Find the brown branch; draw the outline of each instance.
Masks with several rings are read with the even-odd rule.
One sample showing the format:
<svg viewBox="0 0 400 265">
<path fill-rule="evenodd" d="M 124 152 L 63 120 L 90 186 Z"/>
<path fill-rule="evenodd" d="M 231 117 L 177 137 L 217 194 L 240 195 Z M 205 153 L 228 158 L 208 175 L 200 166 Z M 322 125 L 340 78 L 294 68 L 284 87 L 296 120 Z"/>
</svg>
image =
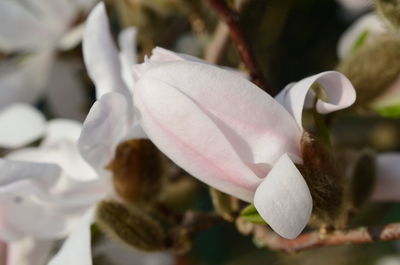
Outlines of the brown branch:
<svg viewBox="0 0 400 265">
<path fill-rule="evenodd" d="M 371 243 L 381 241 L 385 241 L 400 240 L 400 223 L 393 223 L 388 225 L 380 226 L 361 227 L 348 230 L 339 230 L 327 233 L 323 233 L 319 231 L 315 231 L 302 234 L 293 240 L 289 240 L 281 237 L 271 231 L 264 226 L 259 225 L 255 226 L 253 232 L 255 239 L 259 241 L 272 250 L 277 250 L 284 251 L 289 253 L 324 246 L 331 246 L 349 244 L 354 244 Z"/>
<path fill-rule="evenodd" d="M 259 66 L 251 49 L 250 44 L 244 35 L 240 27 L 238 22 L 239 18 L 238 14 L 229 7 L 224 0 L 207 0 L 214 9 L 218 14 L 221 19 L 226 23 L 229 29 L 230 33 L 232 39 L 235 43 L 241 58 L 248 70 L 253 82 L 262 88 L 265 92 L 271 93 L 272 89 L 265 78 Z"/>
</svg>

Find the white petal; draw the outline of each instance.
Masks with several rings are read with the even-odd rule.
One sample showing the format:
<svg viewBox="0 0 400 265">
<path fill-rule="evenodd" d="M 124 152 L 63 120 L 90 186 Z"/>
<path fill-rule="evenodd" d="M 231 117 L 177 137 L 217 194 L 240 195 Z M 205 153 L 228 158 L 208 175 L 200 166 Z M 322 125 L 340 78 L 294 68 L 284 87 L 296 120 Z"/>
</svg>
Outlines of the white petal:
<svg viewBox="0 0 400 265">
<path fill-rule="evenodd" d="M 1 64 L 0 73 L 0 91 L 1 95 L 0 100 L 0 108 L 12 103 L 19 102 L 34 103 L 42 94 L 49 77 L 50 67 L 53 61 L 54 52 L 50 51 L 44 51 L 22 59 L 20 62 L 16 63 L 6 61 L 4 66 Z"/>
<path fill-rule="evenodd" d="M 42 114 L 34 108 L 28 105 L 20 104 L 15 104 L 1 111 L 0 112 L 0 146 L 7 148 L 17 148 L 30 143 L 39 138 L 44 134 L 45 128 L 45 120 Z"/>
<path fill-rule="evenodd" d="M 119 55 L 111 35 L 107 16 L 104 4 L 101 2 L 94 8 L 88 17 L 83 38 L 83 51 L 85 63 L 90 77 L 96 86 L 96 95 L 98 100 L 105 93 L 113 91 L 120 93 L 126 97 L 128 104 L 132 101 L 130 93 L 122 78 L 122 69 L 119 59 Z"/>
<path fill-rule="evenodd" d="M 63 51 L 71 50 L 72 49 L 79 45 L 80 41 L 81 42 L 84 30 L 84 26 L 83 24 L 79 24 L 79 25 L 71 29 L 66 33 L 62 36 L 62 37 L 58 42 L 58 48 Z"/>
<path fill-rule="evenodd" d="M 68 141 L 77 143 L 79 137 L 81 132 L 82 124 L 79 122 L 73 120 L 63 119 L 55 119 L 48 122 L 46 126 L 46 135 L 44 139 L 40 145 L 52 145 L 57 143 L 61 141 Z"/>
<path fill-rule="evenodd" d="M 51 164 L 43 164 L 6 160 L 0 159 L 0 212 L 2 212 L 2 219 L 0 223 L 0 237 L 9 240 L 18 240 L 26 236 L 32 236 L 45 239 L 52 238 L 57 238 L 66 234 L 67 224 L 64 215 L 52 210 L 46 206 L 52 204 L 49 193 L 57 182 L 61 172 L 58 166 Z M 36 215 L 41 218 L 31 218 Z"/>
<path fill-rule="evenodd" d="M 108 259 L 115 265 L 124 265 L 128 264 L 133 265 L 172 265 L 177 263 L 172 253 L 166 252 L 145 252 L 131 248 L 119 243 L 114 240 L 106 238 L 101 242 L 94 247 L 93 252 L 93 256 L 100 255 L 104 255 Z"/>
<path fill-rule="evenodd" d="M 82 132 L 79 141 L 79 148 L 82 155 L 89 164 L 99 172 L 103 171 L 114 156 L 116 147 L 121 140 L 126 135 L 129 124 L 126 118 L 128 109 L 125 98 L 120 93 L 109 93 L 102 96 L 92 107 L 83 125 Z"/>
<path fill-rule="evenodd" d="M 78 60 L 56 60 L 53 65 L 49 82 L 47 86 L 48 90 L 47 94 L 46 94 L 51 113 L 55 116 L 61 118 L 65 118 L 83 121 L 87 113 L 88 96 L 88 92 L 82 78 L 83 70 L 81 62 Z"/>
<path fill-rule="evenodd" d="M 72 142 L 65 138 L 55 142 L 54 143 L 54 138 L 48 140 L 45 145 L 38 148 L 26 148 L 15 151 L 7 155 L 7 158 L 16 160 L 29 161 L 43 163 L 54 163 L 58 165 L 62 168 L 66 178 L 77 181 L 86 181 L 97 180 L 98 176 L 90 166 L 84 161 L 79 152 L 76 142 Z M 63 136 L 59 135 L 57 137 L 67 137 Z M 56 137 L 54 133 L 52 137 Z"/>
<path fill-rule="evenodd" d="M 400 153 L 382 153 L 377 156 L 377 178 L 374 191 L 372 197 L 373 200 L 378 201 L 400 201 Z"/>
<path fill-rule="evenodd" d="M 54 38 L 53 33 L 47 28 L 48 27 L 33 15 L 24 5 L 17 1 L 11 0 L 2 0 L 0 3 L 0 50 L 7 52 L 13 52 L 21 50 L 29 51 L 33 50 L 37 50 L 45 45 L 46 41 Z"/>
<path fill-rule="evenodd" d="M 124 80 L 133 95 L 134 82 L 132 66 L 137 63 L 137 51 L 136 53 L 137 46 L 136 42 L 137 28 L 131 27 L 122 31 L 119 35 L 119 45 L 121 50 L 120 54 L 120 58 L 122 67 L 122 76 Z"/>
<path fill-rule="evenodd" d="M 308 186 L 299 171 L 287 155 L 283 155 L 257 189 L 254 198 L 254 204 L 257 210 L 264 219 L 273 230 L 283 237 L 290 239 L 297 237 L 308 223 L 312 210 L 312 198 Z"/>
<path fill-rule="evenodd" d="M 343 59 L 351 53 L 354 46 L 359 38 L 364 34 L 368 34 L 365 41 L 368 42 L 372 40 L 375 36 L 383 33 L 387 31 L 382 21 L 378 17 L 375 13 L 368 13 L 360 18 L 349 27 L 343 34 L 339 40 L 337 49 L 338 57 L 341 59 Z"/>
<path fill-rule="evenodd" d="M 324 114 L 343 109 L 349 107 L 355 102 L 356 96 L 355 90 L 350 81 L 341 73 L 333 71 L 322 72 L 322 73 L 305 78 L 294 84 L 289 85 L 276 96 L 276 100 L 280 102 L 293 116 L 297 122 L 299 127 L 302 127 L 302 116 L 303 108 L 306 107 L 310 108 L 313 105 L 305 105 L 307 96 L 307 103 L 313 102 L 312 98 L 315 97 L 315 93 L 310 89 L 314 83 L 319 83 L 327 95 L 328 101 L 325 101 L 318 99 L 316 108 L 318 112 Z"/>
<path fill-rule="evenodd" d="M 9 244 L 8 245 L 7 257 L 8 261 L 7 265 L 43 265 L 48 259 L 51 253 L 55 243 L 54 241 L 36 240 L 30 238 L 26 238 Z"/>
<path fill-rule="evenodd" d="M 121 55 L 126 59 L 127 64 L 132 66 L 133 65 L 137 63 L 137 45 L 136 41 L 137 37 L 137 29 L 133 27 L 131 27 L 123 30 L 119 35 L 118 41 L 120 46 L 121 51 Z"/>
<path fill-rule="evenodd" d="M 80 222 L 64 243 L 60 251 L 56 255 L 47 265 L 92 265 L 91 242 L 91 225 L 94 220 L 94 209 L 89 209 L 82 218 Z"/>
</svg>

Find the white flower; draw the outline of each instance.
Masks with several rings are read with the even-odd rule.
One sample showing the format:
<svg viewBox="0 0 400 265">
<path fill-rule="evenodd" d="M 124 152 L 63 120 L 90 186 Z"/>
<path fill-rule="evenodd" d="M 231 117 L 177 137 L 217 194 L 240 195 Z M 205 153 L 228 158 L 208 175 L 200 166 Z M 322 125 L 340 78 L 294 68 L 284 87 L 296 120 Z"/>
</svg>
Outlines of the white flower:
<svg viewBox="0 0 400 265">
<path fill-rule="evenodd" d="M 97 202 L 105 198 L 115 198 L 108 171 L 101 175 L 97 174 L 80 156 L 77 145 L 77 141 L 81 131 L 81 125 L 76 121 L 58 119 L 43 124 L 45 137 L 39 147 L 25 148 L 10 153 L 4 159 L 0 159 L 0 208 L 2 213 L 0 225 L 0 240 L 8 242 L 7 264 L 14 265 L 42 265 L 47 260 L 54 246 L 55 240 L 68 237 L 62 249 L 49 264 L 79 264 L 88 265 L 92 264 L 90 227 L 94 220 L 93 211 Z M 172 264 L 172 256 L 164 253 L 159 253 L 155 255 L 129 250 L 117 250 L 126 258 L 130 254 L 131 260 L 135 260 L 140 264 L 153 264 L 154 260 L 163 265 Z M 107 251 L 107 246 L 101 252 Z"/>
<path fill-rule="evenodd" d="M 56 57 L 58 51 L 68 50 L 76 46 L 81 41 L 82 24 L 75 25 L 81 14 L 86 12 L 98 0 L 29 0 L 25 1 L 4 0 L 0 2 L 0 51 L 7 54 L 17 54 L 11 59 L 4 59 L 0 65 L 0 110 L 11 103 L 18 102 L 24 102 L 31 103 L 37 100 L 47 88 L 53 89 L 50 101 L 54 99 L 56 93 L 54 89 L 70 91 L 62 96 L 73 94 L 76 98 L 68 103 L 76 109 L 67 114 L 70 118 L 78 118 L 82 115 L 77 110 L 82 109 L 84 92 L 76 76 L 77 61 L 59 62 Z M 58 105 L 53 104 L 54 108 L 59 115 Z M 64 106 L 65 99 L 58 103 Z"/>
<path fill-rule="evenodd" d="M 350 106 L 355 100 L 355 90 L 344 76 L 336 72 L 325 72 L 290 85 L 275 100 L 238 74 L 213 66 L 199 59 L 157 48 L 145 63 L 136 66 L 131 59 L 131 75 L 126 75 L 127 69 L 119 59 L 130 51 L 123 49 L 120 57 L 109 32 L 107 19 L 103 5 L 99 4 L 89 17 L 83 43 L 85 61 L 90 75 L 96 85 L 98 100 L 93 106 L 84 124 L 79 144 L 82 155 L 96 170 L 101 171 L 114 155 L 116 145 L 126 139 L 144 137 L 141 126 L 156 146 L 175 162 L 194 176 L 214 187 L 249 202 L 254 200 L 258 210 L 272 228 L 284 237 L 295 238 L 305 226 L 311 213 L 312 201 L 308 188 L 303 178 L 291 160 L 301 163 L 300 140 L 302 135 L 301 116 L 304 103 L 312 102 L 313 94 L 308 92 L 313 82 L 319 82 L 325 89 L 330 102 L 317 101 L 317 110 L 323 114 Z"/>
</svg>

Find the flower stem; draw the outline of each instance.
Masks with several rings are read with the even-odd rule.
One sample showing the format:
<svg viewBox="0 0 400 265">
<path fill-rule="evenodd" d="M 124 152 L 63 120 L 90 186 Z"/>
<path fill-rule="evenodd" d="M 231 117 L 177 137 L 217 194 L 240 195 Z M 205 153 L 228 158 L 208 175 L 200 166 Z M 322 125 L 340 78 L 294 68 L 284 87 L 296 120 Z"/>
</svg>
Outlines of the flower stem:
<svg viewBox="0 0 400 265">
<path fill-rule="evenodd" d="M 249 42 L 244 35 L 243 31 L 242 31 L 238 22 L 239 20 L 239 16 L 236 11 L 232 10 L 226 3 L 224 0 L 207 0 L 212 7 L 218 14 L 221 19 L 226 23 L 229 29 L 230 33 L 232 39 L 235 43 L 241 58 L 248 70 L 253 82 L 260 87 L 266 92 L 271 94 L 274 92 L 271 86 L 269 85 L 262 72 L 259 65 L 256 60 L 252 50 Z"/>
<path fill-rule="evenodd" d="M 310 249 L 318 247 L 351 244 L 371 243 L 381 241 L 391 241 L 400 239 L 400 223 L 386 224 L 388 225 L 378 226 L 360 227 L 347 230 L 337 230 L 330 232 L 323 233 L 320 231 L 315 231 L 302 234 L 293 240 L 289 240 L 281 237 L 269 230 L 264 226 L 259 225 L 254 228 L 253 233 L 256 240 L 262 243 L 267 247 L 273 250 L 278 250 L 291 253 L 302 250 Z"/>
</svg>

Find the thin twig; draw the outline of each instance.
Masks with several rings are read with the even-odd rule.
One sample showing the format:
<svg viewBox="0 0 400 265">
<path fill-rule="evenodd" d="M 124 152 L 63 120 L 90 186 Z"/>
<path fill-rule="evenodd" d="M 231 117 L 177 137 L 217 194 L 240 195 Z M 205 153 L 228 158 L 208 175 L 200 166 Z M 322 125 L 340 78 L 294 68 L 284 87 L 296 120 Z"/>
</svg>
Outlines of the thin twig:
<svg viewBox="0 0 400 265">
<path fill-rule="evenodd" d="M 269 230 L 264 226 L 256 225 L 253 232 L 255 238 L 269 248 L 273 250 L 277 250 L 284 251 L 289 253 L 324 246 L 331 246 L 349 244 L 354 244 L 371 243 L 381 241 L 385 241 L 400 240 L 400 223 L 393 223 L 387 225 L 379 226 L 361 227 L 348 230 L 338 230 L 327 233 L 321 233 L 320 231 L 316 231 L 305 233 L 292 240 L 285 239 L 281 237 Z"/>
<path fill-rule="evenodd" d="M 260 68 L 250 47 L 250 45 L 247 39 L 244 35 L 240 27 L 238 22 L 239 18 L 238 14 L 229 7 L 224 0 L 207 0 L 212 7 L 213 7 L 220 17 L 227 25 L 229 29 L 231 37 L 235 43 L 242 60 L 246 66 L 248 70 L 253 82 L 259 86 L 264 90 L 270 94 L 273 90 L 266 80 Z"/>
<path fill-rule="evenodd" d="M 227 26 L 224 22 L 219 22 L 214 33 L 213 39 L 212 40 L 208 46 L 205 52 L 205 60 L 209 62 L 214 64 L 218 64 L 221 59 L 223 55 L 223 51 L 226 49 L 229 39 L 229 29 Z"/>
</svg>

